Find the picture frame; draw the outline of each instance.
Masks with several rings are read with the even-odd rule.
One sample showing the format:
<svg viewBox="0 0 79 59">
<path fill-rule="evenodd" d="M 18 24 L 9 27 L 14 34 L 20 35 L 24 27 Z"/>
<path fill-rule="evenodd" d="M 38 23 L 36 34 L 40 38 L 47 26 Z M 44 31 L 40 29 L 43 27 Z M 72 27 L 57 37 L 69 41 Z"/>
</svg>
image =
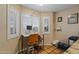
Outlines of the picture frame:
<svg viewBox="0 0 79 59">
<path fill-rule="evenodd" d="M 68 17 L 68 24 L 78 24 L 78 13 L 75 13 L 69 16 Z"/>
<path fill-rule="evenodd" d="M 62 22 L 62 17 L 58 17 L 58 22 Z"/>
</svg>

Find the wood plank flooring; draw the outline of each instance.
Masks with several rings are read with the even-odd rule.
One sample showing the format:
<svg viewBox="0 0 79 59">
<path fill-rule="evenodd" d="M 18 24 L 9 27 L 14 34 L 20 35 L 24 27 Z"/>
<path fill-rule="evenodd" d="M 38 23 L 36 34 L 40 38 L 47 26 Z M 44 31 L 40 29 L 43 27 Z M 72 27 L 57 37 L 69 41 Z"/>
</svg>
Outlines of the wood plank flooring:
<svg viewBox="0 0 79 59">
<path fill-rule="evenodd" d="M 47 45 L 45 45 L 43 50 L 42 48 L 38 53 L 35 54 L 62 54 L 64 51 L 57 48 L 53 46 Z"/>
</svg>

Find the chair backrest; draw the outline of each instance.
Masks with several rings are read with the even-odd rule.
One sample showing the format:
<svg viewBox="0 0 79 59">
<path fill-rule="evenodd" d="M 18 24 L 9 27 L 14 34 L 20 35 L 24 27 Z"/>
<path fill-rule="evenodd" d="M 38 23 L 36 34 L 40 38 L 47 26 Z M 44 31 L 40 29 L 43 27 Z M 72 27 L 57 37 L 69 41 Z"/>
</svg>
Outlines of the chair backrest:
<svg viewBox="0 0 79 59">
<path fill-rule="evenodd" d="M 29 36 L 27 42 L 28 45 L 32 45 L 37 44 L 40 38 L 38 37 L 41 37 L 37 34 L 33 34 Z"/>
<path fill-rule="evenodd" d="M 25 37 L 22 35 L 20 36 L 18 44 L 18 50 L 20 50 L 24 49 L 29 45 L 39 44 L 40 38 L 41 38 L 39 34 L 31 34 L 30 36 L 26 37 Z"/>
</svg>

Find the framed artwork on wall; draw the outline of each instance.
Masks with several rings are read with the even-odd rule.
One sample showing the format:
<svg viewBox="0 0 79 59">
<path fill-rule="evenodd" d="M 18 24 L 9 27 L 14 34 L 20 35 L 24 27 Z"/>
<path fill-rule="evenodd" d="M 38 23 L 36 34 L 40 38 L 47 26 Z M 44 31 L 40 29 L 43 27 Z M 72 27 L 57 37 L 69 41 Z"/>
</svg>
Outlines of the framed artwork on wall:
<svg viewBox="0 0 79 59">
<path fill-rule="evenodd" d="M 75 13 L 69 16 L 68 17 L 68 24 L 78 24 L 78 13 Z"/>
<path fill-rule="evenodd" d="M 62 22 L 62 17 L 58 17 L 58 22 Z"/>
</svg>

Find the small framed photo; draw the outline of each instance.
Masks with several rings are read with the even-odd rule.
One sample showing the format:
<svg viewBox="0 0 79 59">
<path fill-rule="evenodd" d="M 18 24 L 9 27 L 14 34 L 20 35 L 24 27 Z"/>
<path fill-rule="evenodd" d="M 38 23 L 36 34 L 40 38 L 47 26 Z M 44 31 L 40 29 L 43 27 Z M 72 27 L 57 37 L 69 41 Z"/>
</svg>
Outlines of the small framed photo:
<svg viewBox="0 0 79 59">
<path fill-rule="evenodd" d="M 62 17 L 58 17 L 58 22 L 62 22 Z"/>
<path fill-rule="evenodd" d="M 73 14 L 69 16 L 68 17 L 68 24 L 78 24 L 78 13 L 74 13 L 76 14 Z"/>
</svg>

